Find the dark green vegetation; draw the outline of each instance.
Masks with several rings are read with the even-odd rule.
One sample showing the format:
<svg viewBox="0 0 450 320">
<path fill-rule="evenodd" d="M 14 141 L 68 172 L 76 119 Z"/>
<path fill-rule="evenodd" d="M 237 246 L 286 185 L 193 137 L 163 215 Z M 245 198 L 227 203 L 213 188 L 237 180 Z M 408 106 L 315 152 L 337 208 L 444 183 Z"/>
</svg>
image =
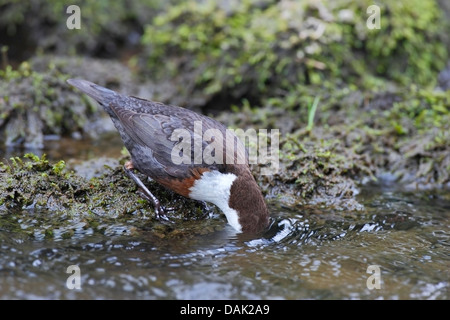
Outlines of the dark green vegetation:
<svg viewBox="0 0 450 320">
<path fill-rule="evenodd" d="M 117 58 L 120 54 L 122 47 L 133 46 L 139 41 L 139 36 L 144 24 L 148 23 L 152 16 L 162 9 L 169 1 L 148 0 L 142 1 L 131 1 L 121 0 L 112 2 L 107 0 L 93 1 L 82 0 L 75 3 L 69 3 L 63 0 L 47 1 L 43 0 L 33 1 L 11 0 L 0 0 L 0 29 L 2 36 L 1 44 L 8 43 L 13 58 L 18 56 L 22 59 L 29 59 L 35 55 L 36 51 L 49 52 L 56 54 L 86 54 L 90 56 L 112 57 Z M 77 4 L 82 10 L 82 29 L 68 32 L 66 21 L 69 15 L 66 11 L 70 4 Z"/>
<path fill-rule="evenodd" d="M 373 1 L 339 1 L 241 1 L 233 7 L 213 0 L 202 3 L 187 1 L 169 8 L 165 13 L 159 15 L 146 28 L 142 40 L 146 51 L 139 57 L 147 59 L 147 71 L 153 75 L 157 70 L 162 75 L 168 75 L 184 86 L 179 93 L 194 94 L 197 90 L 211 96 L 222 94 L 237 98 L 260 99 L 264 97 L 278 96 L 285 92 L 296 92 L 298 84 L 334 90 L 351 85 L 370 90 L 386 88 L 386 80 L 403 85 L 414 83 L 428 85 L 435 82 L 437 73 L 444 68 L 448 57 L 449 34 L 443 31 L 450 28 L 435 1 L 384 1 L 379 4 L 381 11 L 381 29 L 370 29 L 365 26 L 369 16 L 366 11 Z M 184 74 L 189 75 L 189 80 L 185 79 Z"/>
<path fill-rule="evenodd" d="M 450 188 L 450 90 L 438 90 L 438 74 L 444 69 L 449 58 L 450 36 L 449 14 L 440 1 L 427 0 L 377 1 L 381 9 L 381 30 L 366 28 L 367 9 L 374 1 L 270 1 L 162 1 L 150 0 L 129 5 L 126 1 L 81 2 L 82 30 L 69 30 L 64 26 L 67 18 L 64 1 L 42 2 L 40 6 L 16 2 L 0 3 L 0 35 L 9 48 L 3 50 L 3 65 L 20 51 L 17 38 L 29 39 L 33 58 L 14 70 L 9 66 L 0 71 L 0 134 L 7 145 L 44 146 L 44 135 L 95 136 L 98 129 L 104 127 L 102 111 L 64 82 L 69 77 L 81 77 L 125 93 L 149 97 L 168 103 L 196 107 L 206 113 L 212 112 L 229 127 L 280 129 L 280 172 L 273 176 L 255 175 L 268 198 L 281 196 L 292 202 L 354 208 L 361 207 L 355 200 L 358 183 L 388 177 L 409 189 Z M 131 189 L 135 190 L 119 167 L 110 170 L 96 182 L 101 188 L 90 188 L 91 184 L 72 174 L 56 174 L 48 162 L 43 171 L 36 170 L 44 160 L 32 158 L 26 166 L 15 160 L 1 172 L 0 201 L 7 208 L 37 206 L 53 193 L 58 194 L 58 210 L 92 212 L 109 207 L 108 211 L 134 213 L 146 210 Z M 34 182 L 22 193 L 19 176 Z M 98 60 L 98 56 L 125 60 L 130 68 L 110 60 Z M 36 51 L 57 54 L 65 57 L 35 56 Z M 75 54 L 96 57 L 79 59 L 67 57 Z M 185 202 L 176 196 L 173 203 Z M 118 186 L 109 185 L 114 178 Z"/>
<path fill-rule="evenodd" d="M 3 140 L 7 146 L 22 145 L 29 148 L 44 148 L 44 135 L 69 135 L 82 131 L 89 117 L 97 112 L 97 108 L 88 104 L 86 99 L 75 94 L 65 83 L 68 76 L 59 72 L 56 68 L 51 67 L 44 73 L 37 72 L 31 69 L 29 63 L 22 63 L 18 70 L 13 70 L 9 65 L 4 71 L 0 71 L 0 92 L 2 93 L 0 103 L 0 125 Z"/>
<path fill-rule="evenodd" d="M 31 149 L 39 149 L 44 147 L 44 135 L 69 136 L 76 138 L 84 136 L 96 138 L 99 133 L 105 132 L 104 126 L 111 131 L 112 127 L 108 120 L 103 122 L 105 115 L 99 107 L 77 91 L 67 85 L 66 80 L 70 77 L 90 78 L 97 83 L 118 90 L 131 90 L 132 79 L 131 71 L 119 63 L 95 59 L 87 59 L 48 57 L 37 57 L 28 62 L 23 62 L 16 70 L 9 66 L 4 70 L 0 70 L 0 136 L 6 146 L 24 146 Z"/>
</svg>

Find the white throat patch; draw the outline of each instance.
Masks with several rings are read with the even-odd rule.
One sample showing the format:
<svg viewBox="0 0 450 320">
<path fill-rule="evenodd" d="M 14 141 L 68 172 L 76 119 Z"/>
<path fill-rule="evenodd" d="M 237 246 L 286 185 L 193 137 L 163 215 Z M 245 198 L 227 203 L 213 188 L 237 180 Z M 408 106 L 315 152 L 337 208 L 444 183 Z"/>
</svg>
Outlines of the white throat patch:
<svg viewBox="0 0 450 320">
<path fill-rule="evenodd" d="M 238 212 L 235 210 L 229 207 L 230 190 L 233 183 L 237 176 L 231 173 L 224 174 L 217 171 L 207 171 L 202 174 L 201 178 L 195 181 L 193 186 L 191 187 L 189 196 L 193 199 L 210 202 L 219 207 L 224 213 L 230 225 L 239 232 L 242 232 L 242 227 L 239 221 Z"/>
</svg>

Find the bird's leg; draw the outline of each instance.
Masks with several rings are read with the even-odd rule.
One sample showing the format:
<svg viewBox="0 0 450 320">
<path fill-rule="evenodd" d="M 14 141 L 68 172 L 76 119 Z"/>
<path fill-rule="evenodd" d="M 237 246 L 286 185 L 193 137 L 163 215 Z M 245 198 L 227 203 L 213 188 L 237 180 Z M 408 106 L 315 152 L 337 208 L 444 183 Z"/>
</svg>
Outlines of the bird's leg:
<svg viewBox="0 0 450 320">
<path fill-rule="evenodd" d="M 145 199 L 153 203 L 154 205 L 156 215 L 158 219 L 165 218 L 163 219 L 167 220 L 167 218 L 164 213 L 164 211 L 161 207 L 160 202 L 148 189 L 138 177 L 133 173 L 134 167 L 131 161 L 127 161 L 124 166 L 124 170 L 128 177 L 132 179 L 137 185 L 141 190 L 140 195 Z"/>
</svg>

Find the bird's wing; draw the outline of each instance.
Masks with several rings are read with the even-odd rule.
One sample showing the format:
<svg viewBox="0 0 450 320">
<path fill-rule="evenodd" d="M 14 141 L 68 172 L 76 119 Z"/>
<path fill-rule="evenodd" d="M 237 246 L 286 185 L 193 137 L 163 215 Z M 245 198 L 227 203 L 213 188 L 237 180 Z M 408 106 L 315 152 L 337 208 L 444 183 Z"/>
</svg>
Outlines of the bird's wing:
<svg viewBox="0 0 450 320">
<path fill-rule="evenodd" d="M 194 132 L 193 127 L 190 123 L 174 114 L 170 115 L 144 113 L 140 113 L 118 107 L 113 107 L 118 119 L 121 123 L 127 134 L 133 142 L 135 149 L 137 144 L 143 148 L 148 148 L 155 159 L 161 166 L 166 173 L 175 178 L 186 178 L 194 168 L 205 167 L 204 163 L 195 163 L 194 158 L 195 154 L 193 145 L 194 141 L 200 141 L 202 153 L 208 142 L 204 141 L 201 136 Z M 186 147 L 182 151 L 186 152 L 190 161 L 186 161 L 183 163 L 175 163 L 173 156 L 180 156 L 172 153 L 178 143 L 184 143 Z M 182 142 L 178 135 L 173 133 L 177 129 L 182 129 L 184 133 Z M 221 165 L 213 166 L 210 169 L 221 169 Z"/>
</svg>

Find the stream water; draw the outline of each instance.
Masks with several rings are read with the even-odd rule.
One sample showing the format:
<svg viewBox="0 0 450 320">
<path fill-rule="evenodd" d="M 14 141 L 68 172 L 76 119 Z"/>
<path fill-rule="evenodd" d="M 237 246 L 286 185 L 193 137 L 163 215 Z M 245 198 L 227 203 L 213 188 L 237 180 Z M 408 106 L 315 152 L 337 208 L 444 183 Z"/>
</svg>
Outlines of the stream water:
<svg viewBox="0 0 450 320">
<path fill-rule="evenodd" d="M 36 234 L 30 237 L 14 231 L 20 228 L 46 223 L 53 218 L 45 212 L 25 211 L 12 214 L 0 210 L 0 299 L 273 299 L 449 299 L 450 285 L 450 199 L 444 191 L 406 192 L 393 185 L 364 185 L 357 199 L 365 206 L 363 211 L 336 211 L 311 207 L 294 207 L 275 201 L 269 203 L 273 220 L 271 230 L 262 238 L 248 238 L 238 234 L 221 218 L 211 218 L 211 224 L 224 224 L 223 229 L 208 234 L 170 240 L 157 238 L 148 230 L 138 230 L 132 234 L 122 234 L 120 225 L 113 225 L 102 233 L 79 227 L 69 239 L 55 235 L 50 238 Z"/>
</svg>

